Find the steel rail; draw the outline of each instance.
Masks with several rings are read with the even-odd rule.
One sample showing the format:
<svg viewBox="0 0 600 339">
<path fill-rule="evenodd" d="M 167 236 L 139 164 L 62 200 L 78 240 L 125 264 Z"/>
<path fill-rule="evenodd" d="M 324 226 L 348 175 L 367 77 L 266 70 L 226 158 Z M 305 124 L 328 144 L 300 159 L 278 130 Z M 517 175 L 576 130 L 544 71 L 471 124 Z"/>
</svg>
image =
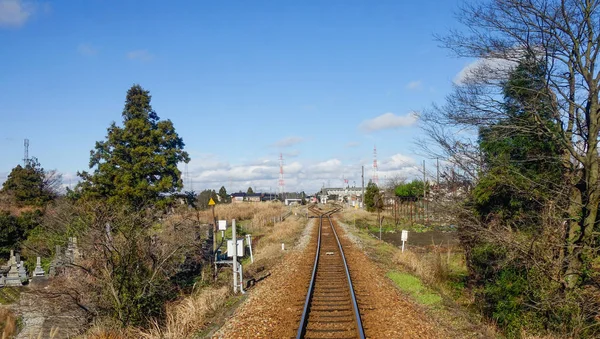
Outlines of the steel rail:
<svg viewBox="0 0 600 339">
<path fill-rule="evenodd" d="M 296 338 L 299 339 L 303 338 L 306 331 L 306 327 L 308 320 L 308 316 L 310 309 L 310 303 L 314 291 L 314 287 L 317 273 L 317 269 L 319 258 L 320 249 L 321 241 L 321 232 L 323 220 L 322 221 L 323 214 L 319 218 L 320 222 L 319 229 L 317 246 L 316 255 L 311 278 L 302 314 L 301 319 Z"/>
<path fill-rule="evenodd" d="M 331 227 L 336 238 L 337 242 L 341 255 L 343 261 L 347 279 L 350 291 L 355 318 L 356 321 L 358 334 L 360 339 L 364 339 L 365 337 L 357 301 L 350 274 L 343 249 L 342 247 L 330 216 L 328 218 Z"/>
<path fill-rule="evenodd" d="M 343 264 L 349 289 L 349 293 L 351 300 L 358 338 L 365 339 L 364 328 L 363 328 L 357 301 L 354 289 L 352 283 L 347 262 L 338 236 L 331 219 L 331 215 L 337 212 L 342 208 L 336 207 L 335 209 L 320 214 L 319 217 L 320 222 L 315 260 L 311 277 L 299 326 L 296 338 L 301 339 L 305 336 L 307 328 L 309 315 L 311 307 L 311 303 L 314 292 L 318 268 L 319 258 L 321 246 L 321 236 L 323 224 L 323 217 L 327 218 L 336 240 Z M 316 207 L 312 208 L 308 208 L 314 213 L 319 212 Z"/>
</svg>

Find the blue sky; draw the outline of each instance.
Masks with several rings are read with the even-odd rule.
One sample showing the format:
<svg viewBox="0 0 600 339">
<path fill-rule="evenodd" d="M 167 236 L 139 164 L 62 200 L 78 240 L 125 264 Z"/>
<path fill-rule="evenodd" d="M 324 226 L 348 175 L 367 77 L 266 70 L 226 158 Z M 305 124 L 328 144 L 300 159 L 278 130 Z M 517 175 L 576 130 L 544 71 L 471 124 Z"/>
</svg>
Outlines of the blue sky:
<svg viewBox="0 0 600 339">
<path fill-rule="evenodd" d="M 185 183 L 197 190 L 224 186 L 231 192 L 252 186 L 259 191 L 278 191 L 279 153 L 283 153 L 286 190 L 316 191 L 323 185 L 342 186 L 344 177 L 360 186 L 360 167 L 364 164 L 366 179 L 372 176 L 373 146 L 377 145 L 380 183 L 394 176 L 414 177 L 422 158 L 416 154 L 415 138 L 420 134 L 418 122 L 411 114 L 443 101 L 456 77 L 471 60 L 454 58 L 449 51 L 439 48 L 433 36 L 458 27 L 454 14 L 460 3 L 456 1 L 154 1 L 48 1 L 0 0 L 0 119 L 3 131 L 0 141 L 0 182 L 23 159 L 23 138 L 30 139 L 29 155 L 37 157 L 44 168 L 61 171 L 66 185 L 75 184 L 77 170 L 88 170 L 89 152 L 96 141 L 104 139 L 110 122 L 120 120 L 126 90 L 136 82 L 152 93 L 154 109 L 162 119 L 171 119 L 192 158 Z"/>
</svg>

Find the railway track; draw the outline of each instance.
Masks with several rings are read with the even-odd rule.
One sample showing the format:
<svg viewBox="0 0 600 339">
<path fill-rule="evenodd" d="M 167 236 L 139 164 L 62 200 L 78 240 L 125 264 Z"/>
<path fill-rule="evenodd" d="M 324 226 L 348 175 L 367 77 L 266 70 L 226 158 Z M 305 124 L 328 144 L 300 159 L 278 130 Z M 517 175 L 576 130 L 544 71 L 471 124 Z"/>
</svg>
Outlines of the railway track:
<svg viewBox="0 0 600 339">
<path fill-rule="evenodd" d="M 296 338 L 357 338 L 364 339 L 365 337 L 357 302 L 348 267 L 343 250 L 331 219 L 331 215 L 339 210 L 339 207 L 325 213 L 312 205 L 309 210 L 317 215 L 319 219 L 318 239 L 314 265 Z"/>
</svg>

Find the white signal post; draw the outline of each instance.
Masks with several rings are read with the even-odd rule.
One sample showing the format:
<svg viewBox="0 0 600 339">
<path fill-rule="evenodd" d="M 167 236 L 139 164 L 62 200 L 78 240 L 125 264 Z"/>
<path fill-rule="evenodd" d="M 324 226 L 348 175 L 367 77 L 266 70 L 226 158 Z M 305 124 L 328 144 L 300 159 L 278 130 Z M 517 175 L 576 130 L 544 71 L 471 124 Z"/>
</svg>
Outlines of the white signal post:
<svg viewBox="0 0 600 339">
<path fill-rule="evenodd" d="M 402 248 L 402 252 L 404 252 L 405 244 L 406 240 L 407 242 L 408 235 L 408 231 L 404 230 L 403 229 L 401 234 Z"/>
<path fill-rule="evenodd" d="M 251 240 L 251 236 L 252 235 L 248 234 L 246 236 L 249 247 L 250 255 L 252 264 L 254 262 L 253 257 L 252 247 Z"/>
</svg>

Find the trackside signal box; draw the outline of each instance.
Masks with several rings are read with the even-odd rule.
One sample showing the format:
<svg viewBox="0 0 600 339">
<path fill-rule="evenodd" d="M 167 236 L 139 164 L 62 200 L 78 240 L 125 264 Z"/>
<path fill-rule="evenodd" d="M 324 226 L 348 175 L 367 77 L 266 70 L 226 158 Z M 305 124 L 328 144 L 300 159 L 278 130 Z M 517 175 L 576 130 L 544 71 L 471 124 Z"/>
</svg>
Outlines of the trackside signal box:
<svg viewBox="0 0 600 339">
<path fill-rule="evenodd" d="M 239 257 L 243 257 L 244 255 L 244 240 L 242 237 L 241 239 L 237 239 L 237 256 Z M 233 257 L 233 240 L 227 240 L 227 253 L 228 257 Z"/>
</svg>

